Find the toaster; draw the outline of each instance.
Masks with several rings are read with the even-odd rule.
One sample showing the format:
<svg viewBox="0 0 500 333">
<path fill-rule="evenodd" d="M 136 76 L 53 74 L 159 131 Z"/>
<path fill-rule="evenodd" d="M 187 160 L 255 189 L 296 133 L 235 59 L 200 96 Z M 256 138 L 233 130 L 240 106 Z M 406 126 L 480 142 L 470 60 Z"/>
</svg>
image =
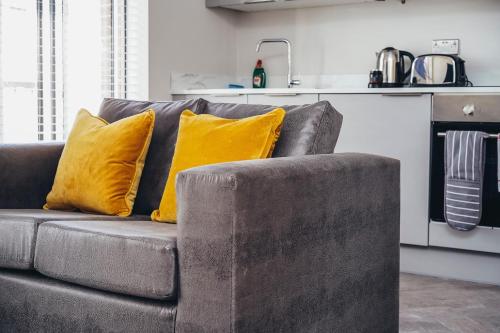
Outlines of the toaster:
<svg viewBox="0 0 500 333">
<path fill-rule="evenodd" d="M 461 87 L 472 86 L 472 83 L 469 81 L 465 72 L 465 61 L 456 55 L 436 54 L 428 54 L 416 57 L 412 64 L 410 79 L 410 85 L 414 87 Z"/>
</svg>

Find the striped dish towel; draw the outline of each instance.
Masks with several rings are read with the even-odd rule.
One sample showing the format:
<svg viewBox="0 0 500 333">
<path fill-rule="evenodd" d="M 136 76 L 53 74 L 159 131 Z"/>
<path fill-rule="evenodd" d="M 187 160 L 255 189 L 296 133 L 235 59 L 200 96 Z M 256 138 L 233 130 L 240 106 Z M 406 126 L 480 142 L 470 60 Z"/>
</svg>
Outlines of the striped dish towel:
<svg viewBox="0 0 500 333">
<path fill-rule="evenodd" d="M 445 218 L 449 226 L 456 230 L 467 231 L 474 229 L 480 223 L 482 211 L 482 199 L 485 159 L 485 154 L 487 133 L 475 131 L 447 131 L 445 141 Z"/>
</svg>

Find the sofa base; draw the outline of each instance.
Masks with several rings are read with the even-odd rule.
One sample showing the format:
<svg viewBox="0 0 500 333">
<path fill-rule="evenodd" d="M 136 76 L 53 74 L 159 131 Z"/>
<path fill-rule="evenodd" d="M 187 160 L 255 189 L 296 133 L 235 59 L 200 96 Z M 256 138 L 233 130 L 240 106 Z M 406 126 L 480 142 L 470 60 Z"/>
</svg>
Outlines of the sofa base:
<svg viewBox="0 0 500 333">
<path fill-rule="evenodd" d="M 85 288 L 51 279 L 34 272 L 6 270 L 0 270 L 0 332 L 111 332 L 174 332 L 176 309 L 176 304 L 154 301 L 138 298 L 124 296 Z"/>
</svg>

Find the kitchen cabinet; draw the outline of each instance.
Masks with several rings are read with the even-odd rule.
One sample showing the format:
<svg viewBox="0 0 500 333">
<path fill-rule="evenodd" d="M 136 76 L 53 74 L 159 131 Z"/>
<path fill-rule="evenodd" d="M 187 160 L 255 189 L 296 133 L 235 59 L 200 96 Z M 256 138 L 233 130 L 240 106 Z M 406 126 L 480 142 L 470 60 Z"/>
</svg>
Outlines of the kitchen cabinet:
<svg viewBox="0 0 500 333">
<path fill-rule="evenodd" d="M 253 104 L 270 105 L 280 106 L 285 105 L 293 105 L 312 104 L 319 101 L 319 94 L 285 93 L 275 93 L 253 94 L 223 93 L 224 94 L 177 94 L 173 95 L 173 100 L 193 99 L 202 98 L 210 102 L 219 103 Z"/>
<path fill-rule="evenodd" d="M 367 2 L 384 1 L 386 0 L 206 0 L 206 7 L 210 8 L 217 7 L 226 8 L 239 11 L 244 11 L 248 12 L 270 10 L 313 7 L 348 4 L 362 3 Z"/>
<path fill-rule="evenodd" d="M 319 100 L 328 100 L 344 117 L 342 128 L 335 152 L 361 152 L 391 157 L 401 161 L 401 243 L 428 246 L 428 231 L 429 225 L 428 210 L 430 142 L 431 102 L 432 94 L 412 95 L 396 94 L 392 95 L 376 94 L 321 94 Z"/>
<path fill-rule="evenodd" d="M 224 94 L 220 94 L 198 95 L 173 95 L 173 100 L 177 100 L 192 99 L 202 98 L 210 102 L 217 103 L 225 103 L 244 104 L 248 104 L 247 95 L 236 93 L 233 94 L 229 93 Z"/>
<path fill-rule="evenodd" d="M 274 105 L 274 106 L 291 105 L 296 105 L 311 104 L 315 103 L 319 101 L 319 94 L 254 94 L 252 95 L 248 95 L 248 103 L 251 104 Z"/>
</svg>

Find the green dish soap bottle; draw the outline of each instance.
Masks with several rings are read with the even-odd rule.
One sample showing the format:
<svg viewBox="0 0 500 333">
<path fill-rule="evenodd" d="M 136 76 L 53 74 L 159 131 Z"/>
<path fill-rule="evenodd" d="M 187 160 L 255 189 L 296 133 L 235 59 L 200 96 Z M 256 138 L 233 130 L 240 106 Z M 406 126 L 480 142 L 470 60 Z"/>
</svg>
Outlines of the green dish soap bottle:
<svg viewBox="0 0 500 333">
<path fill-rule="evenodd" d="M 264 69 L 262 66 L 262 60 L 258 59 L 256 66 L 253 73 L 253 88 L 266 88 L 266 74 Z"/>
</svg>

